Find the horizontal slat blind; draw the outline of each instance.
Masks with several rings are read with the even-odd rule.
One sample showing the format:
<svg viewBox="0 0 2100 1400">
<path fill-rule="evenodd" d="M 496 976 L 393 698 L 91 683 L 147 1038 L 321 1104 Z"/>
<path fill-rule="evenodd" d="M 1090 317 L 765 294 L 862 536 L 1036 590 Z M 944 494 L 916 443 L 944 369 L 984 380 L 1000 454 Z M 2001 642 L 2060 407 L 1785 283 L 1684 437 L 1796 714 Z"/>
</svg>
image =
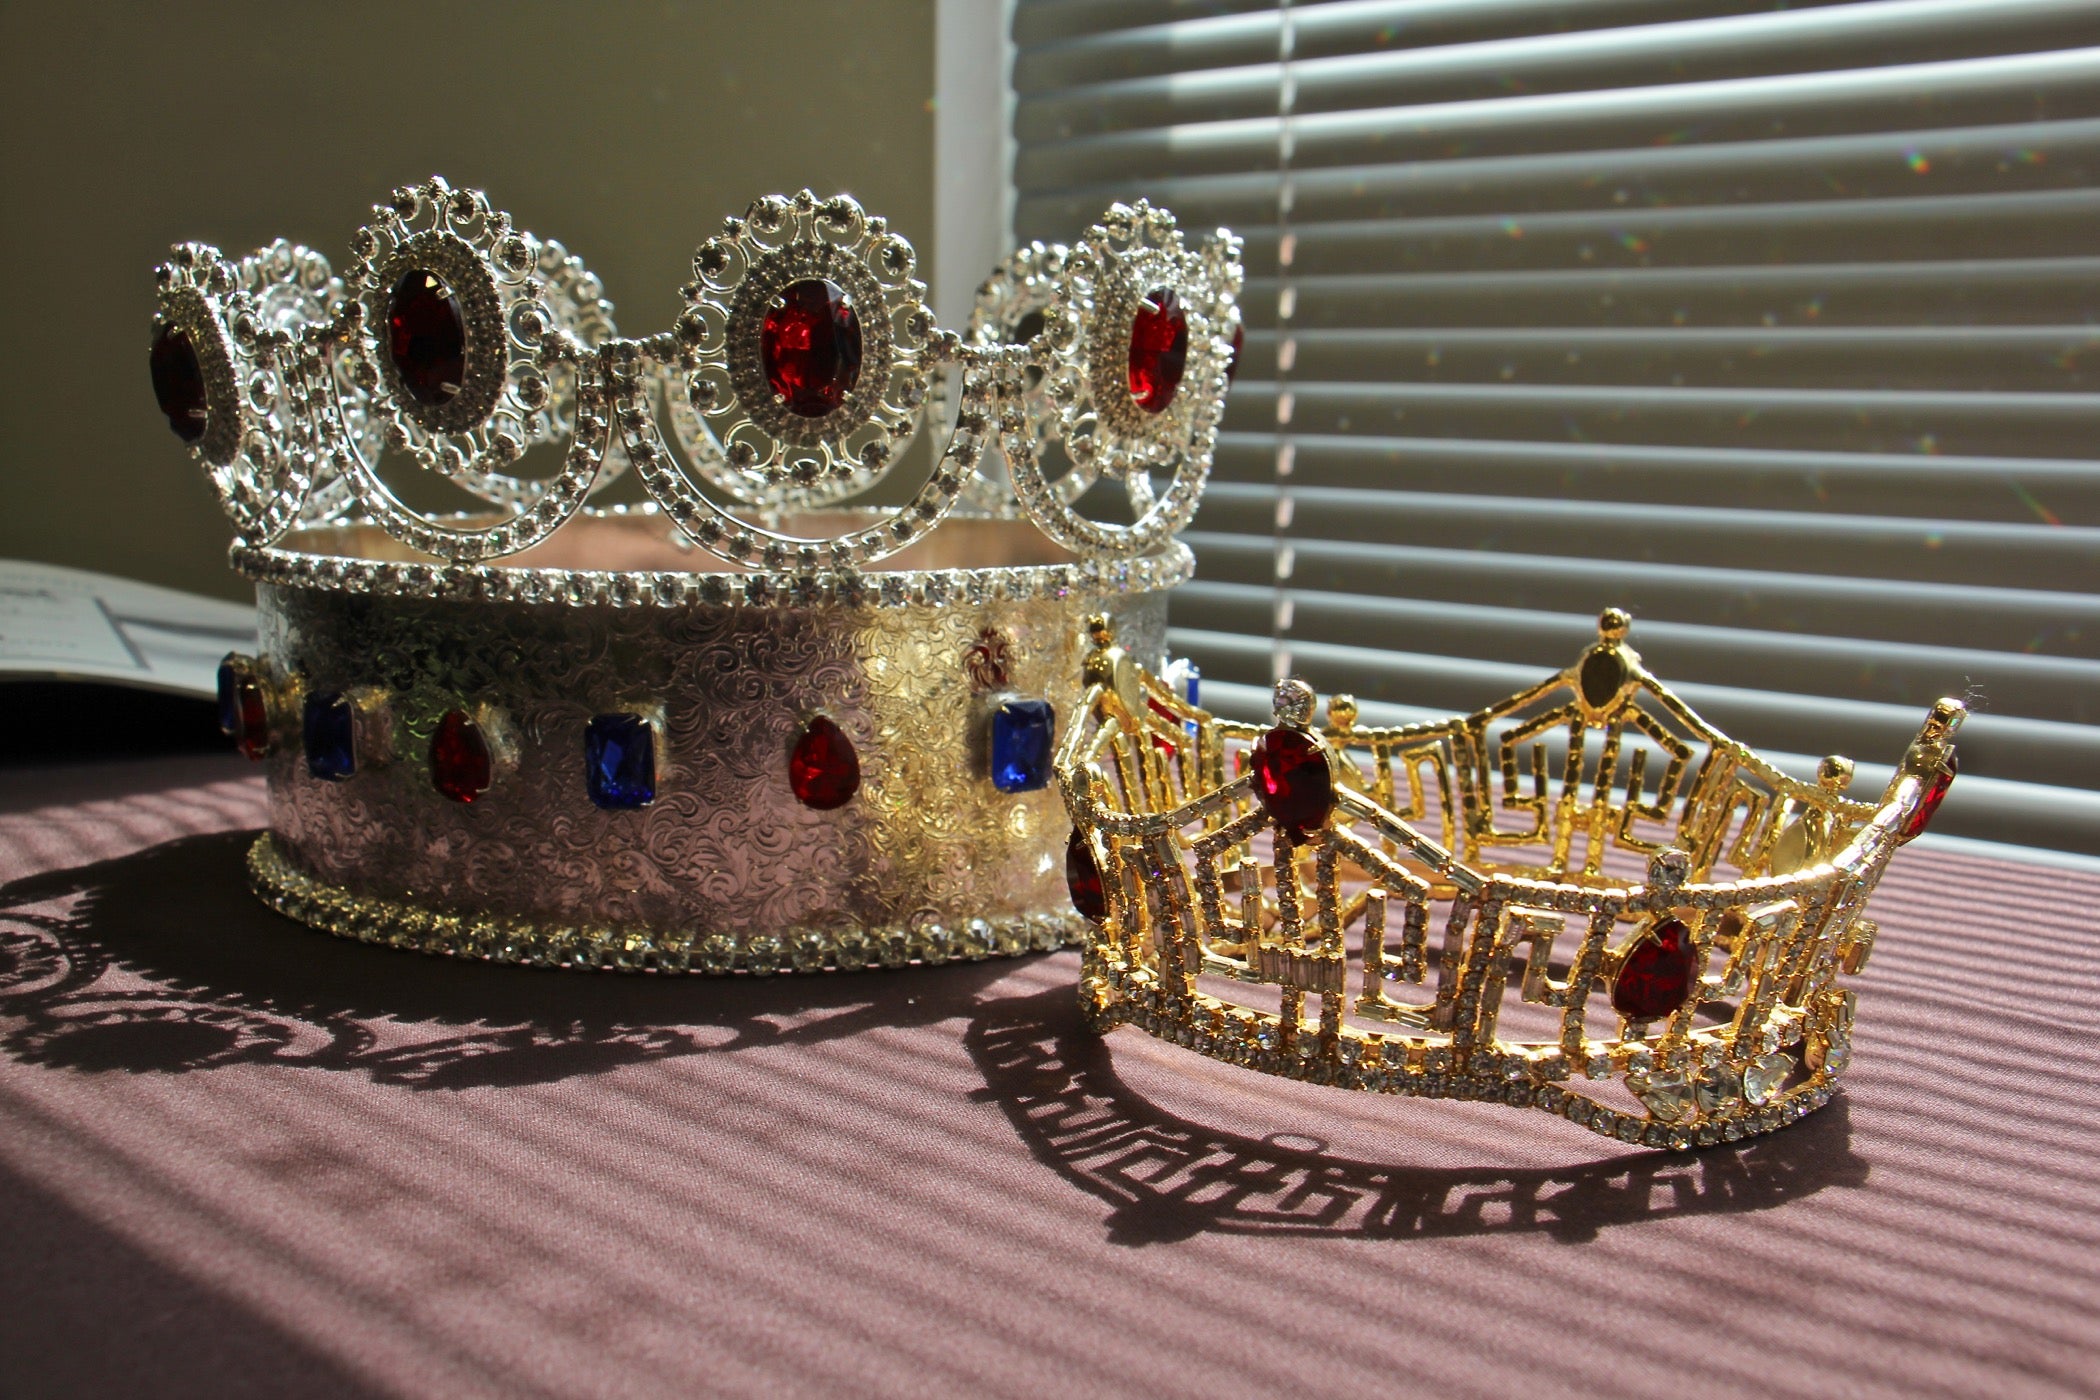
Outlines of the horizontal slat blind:
<svg viewBox="0 0 2100 1400">
<path fill-rule="evenodd" d="M 1200 571 L 1174 602 L 1175 639 L 1224 706 L 1257 707 L 1277 652 L 1323 691 L 1349 689 L 1400 714 L 1474 708 L 1574 657 L 1604 604 L 1630 606 L 1642 655 L 1724 729 L 1780 753 L 1850 752 L 1881 777 L 1936 695 L 1974 696 L 1958 783 L 1939 830 L 2100 852 L 2100 4 L 2033 0 L 1871 0 L 1780 9 L 1694 0 L 1334 0 L 1291 7 L 1289 67 L 1278 60 L 1286 19 L 1268 4 L 1163 0 L 1020 0 L 1015 12 L 1016 235 L 1066 239 L 1111 200 L 1150 196 L 1198 228 L 1228 224 L 1248 242 L 1247 342 L 1209 494 L 1190 535 Z"/>
</svg>

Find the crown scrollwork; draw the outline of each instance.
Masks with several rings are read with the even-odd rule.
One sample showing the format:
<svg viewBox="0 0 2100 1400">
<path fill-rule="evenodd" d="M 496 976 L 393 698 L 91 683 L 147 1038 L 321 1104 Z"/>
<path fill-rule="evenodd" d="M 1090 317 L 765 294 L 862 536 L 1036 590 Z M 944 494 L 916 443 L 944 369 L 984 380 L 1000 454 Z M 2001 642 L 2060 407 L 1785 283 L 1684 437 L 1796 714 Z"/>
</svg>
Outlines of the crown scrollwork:
<svg viewBox="0 0 2100 1400">
<path fill-rule="evenodd" d="M 1239 317 L 1238 242 L 1225 232 L 1190 244 L 1165 209 L 1117 204 L 1072 247 L 1026 247 L 993 274 L 966 334 L 942 329 L 926 305 L 912 246 L 850 197 L 767 196 L 700 245 L 673 329 L 640 338 L 620 336 L 599 280 L 560 244 L 523 231 L 482 193 L 434 179 L 396 191 L 355 234 L 340 278 L 320 254 L 280 243 L 236 263 L 204 244 L 180 244 L 158 272 L 153 386 L 171 425 L 205 465 L 242 545 L 269 546 L 294 528 L 367 522 L 422 553 L 462 566 L 505 558 L 537 545 L 577 514 L 601 513 L 605 490 L 631 469 L 677 536 L 729 564 L 775 571 L 853 570 L 903 551 L 957 509 L 1022 515 L 1076 555 L 1115 560 L 1152 550 L 1188 522 L 1207 475 Z M 795 535 L 790 514 L 834 507 L 883 483 L 930 420 L 947 433 L 930 474 L 903 505 L 860 512 L 838 534 Z M 457 488 L 472 505 L 443 512 L 418 505 L 381 470 L 390 455 Z M 1099 524 L 1076 512 L 1078 495 L 1103 473 L 1123 480 L 1137 514 L 1130 526 Z M 1059 437 L 1074 466 L 1054 485 L 1045 482 L 1041 445 Z M 1007 471 L 978 476 L 985 446 L 997 442 Z M 560 451 L 559 466 L 533 470 L 527 456 L 542 446 Z"/>
</svg>

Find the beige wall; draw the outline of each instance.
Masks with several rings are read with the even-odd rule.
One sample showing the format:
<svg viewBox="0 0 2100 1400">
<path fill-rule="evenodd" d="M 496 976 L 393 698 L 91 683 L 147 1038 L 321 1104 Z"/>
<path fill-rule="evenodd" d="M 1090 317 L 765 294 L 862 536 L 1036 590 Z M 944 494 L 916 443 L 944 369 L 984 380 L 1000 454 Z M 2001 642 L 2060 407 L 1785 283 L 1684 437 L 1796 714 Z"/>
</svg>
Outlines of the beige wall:
<svg viewBox="0 0 2100 1400">
<path fill-rule="evenodd" d="M 722 0 L 718 3 L 368 3 L 330 7 L 201 1 L 180 5 L 29 5 L 0 7 L 0 161 L 10 273 L 0 345 L 0 554 L 66 563 L 234 597 L 246 590 L 223 566 L 227 528 L 202 478 L 153 406 L 146 366 L 153 266 L 173 240 L 203 239 L 236 256 L 281 235 L 339 256 L 371 204 L 395 185 L 436 173 L 485 188 L 528 229 L 563 240 L 601 276 L 629 334 L 667 329 L 695 242 L 762 192 L 849 190 L 932 257 L 933 0 Z"/>
</svg>

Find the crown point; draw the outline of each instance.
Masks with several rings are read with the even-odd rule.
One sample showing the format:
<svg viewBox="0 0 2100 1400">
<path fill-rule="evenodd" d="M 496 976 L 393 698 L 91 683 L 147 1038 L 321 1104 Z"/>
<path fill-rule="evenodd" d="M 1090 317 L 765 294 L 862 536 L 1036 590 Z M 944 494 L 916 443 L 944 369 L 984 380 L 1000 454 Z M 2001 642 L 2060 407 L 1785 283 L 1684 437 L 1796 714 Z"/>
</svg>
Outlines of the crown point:
<svg viewBox="0 0 2100 1400">
<path fill-rule="evenodd" d="M 1115 633 L 1110 617 L 1105 613 L 1094 613 L 1087 616 L 1085 623 L 1087 634 L 1097 647 L 1106 648 L 1113 644 Z"/>
<path fill-rule="evenodd" d="M 1331 727 L 1337 731 L 1345 734 L 1353 728 L 1359 715 L 1359 708 L 1354 696 L 1344 693 L 1338 693 L 1330 698 L 1327 709 Z"/>
<path fill-rule="evenodd" d="M 1818 764 L 1816 776 L 1819 786 L 1834 794 L 1841 794 L 1850 786 L 1855 770 L 1854 762 L 1843 755 L 1834 754 L 1823 757 Z"/>
<path fill-rule="evenodd" d="M 1294 678 L 1287 678 L 1276 681 L 1272 694 L 1272 710 L 1277 724 L 1303 729 L 1308 725 L 1316 705 L 1316 693 L 1307 683 Z"/>
<path fill-rule="evenodd" d="M 1598 620 L 1598 631 L 1602 639 L 1611 642 L 1621 641 L 1629 632 L 1632 619 L 1626 611 L 1617 607 L 1608 607 L 1600 613 Z"/>
<path fill-rule="evenodd" d="M 1936 737 L 1950 737 L 1958 731 L 1968 714 L 1968 706 L 1961 700 L 1950 697 L 1943 697 L 1934 704 L 1927 721 L 1927 727 L 1933 731 Z"/>
</svg>

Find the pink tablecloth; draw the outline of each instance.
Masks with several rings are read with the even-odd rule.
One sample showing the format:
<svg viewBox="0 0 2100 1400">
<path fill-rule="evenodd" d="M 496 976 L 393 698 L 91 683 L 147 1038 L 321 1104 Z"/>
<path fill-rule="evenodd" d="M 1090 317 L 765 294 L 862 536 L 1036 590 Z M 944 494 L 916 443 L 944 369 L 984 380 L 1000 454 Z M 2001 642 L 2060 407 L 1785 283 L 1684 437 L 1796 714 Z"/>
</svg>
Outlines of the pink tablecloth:
<svg viewBox="0 0 2100 1400">
<path fill-rule="evenodd" d="M 1542 1116 L 1466 1104 L 1388 1100 L 1261 1078 L 1122 1031 L 1099 1042 L 1076 1025 L 1070 955 L 929 971 L 761 981 L 653 980 L 473 967 L 336 942 L 266 914 L 244 892 L 238 865 L 261 795 L 240 767 L 197 758 L 0 775 L 0 1393 L 38 1394 L 1023 1395 L 2092 1395 L 2100 1364 L 2100 877 L 1912 849 L 1884 883 L 1848 1091 L 1825 1112 L 1763 1142 L 1684 1157 L 1620 1148 Z"/>
</svg>

